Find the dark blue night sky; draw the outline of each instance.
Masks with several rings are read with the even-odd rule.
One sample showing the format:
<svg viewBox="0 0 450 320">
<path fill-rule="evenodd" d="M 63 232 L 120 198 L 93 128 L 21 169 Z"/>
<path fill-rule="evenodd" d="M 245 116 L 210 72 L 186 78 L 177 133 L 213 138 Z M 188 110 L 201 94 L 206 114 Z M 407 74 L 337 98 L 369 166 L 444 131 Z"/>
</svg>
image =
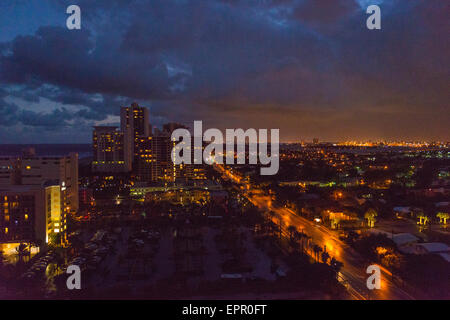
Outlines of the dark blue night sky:
<svg viewBox="0 0 450 320">
<path fill-rule="evenodd" d="M 93 124 L 117 124 L 119 107 L 135 101 L 150 109 L 151 123 L 156 126 L 171 120 L 191 125 L 193 120 L 204 120 L 204 127 L 233 128 L 280 128 L 281 140 L 288 141 L 317 138 L 330 141 L 356 139 L 450 140 L 449 83 L 449 0 L 248 0 L 117 0 L 18 0 L 0 2 L 0 143 L 89 143 Z M 381 8 L 382 30 L 366 29 L 366 6 L 377 3 Z M 81 7 L 82 30 L 66 29 L 66 9 L 72 3 Z"/>
</svg>

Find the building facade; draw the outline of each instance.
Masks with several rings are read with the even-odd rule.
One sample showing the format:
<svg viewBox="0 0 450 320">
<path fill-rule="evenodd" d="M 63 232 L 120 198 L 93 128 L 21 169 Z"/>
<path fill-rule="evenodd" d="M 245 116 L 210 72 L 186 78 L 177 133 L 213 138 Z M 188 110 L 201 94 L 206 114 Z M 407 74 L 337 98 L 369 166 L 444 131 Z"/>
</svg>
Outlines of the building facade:
<svg viewBox="0 0 450 320">
<path fill-rule="evenodd" d="M 0 188 L 0 243 L 36 243 L 46 244 L 58 241 L 65 241 L 67 224 L 66 214 L 63 209 L 64 203 L 61 185 L 52 183 L 47 183 L 41 186 L 30 185 L 24 186 L 11 186 L 6 189 Z M 54 237 L 60 233 L 61 237 Z"/>
<path fill-rule="evenodd" d="M 95 172 L 105 172 L 109 173 L 118 172 L 130 172 L 132 165 L 130 157 L 126 158 L 125 154 L 124 133 L 119 131 L 117 127 L 109 126 L 95 126 L 93 133 L 93 155 L 92 170 Z"/>
<path fill-rule="evenodd" d="M 177 123 L 169 123 L 164 126 L 162 131 L 157 130 L 153 136 L 149 120 L 149 110 L 133 102 L 130 107 L 120 107 L 120 131 L 117 127 L 105 126 L 95 126 L 93 134 L 93 151 L 94 155 L 92 165 L 93 172 L 106 173 L 132 172 L 132 177 L 137 183 L 171 182 L 206 179 L 203 165 L 186 164 L 174 165 L 171 156 L 171 152 L 176 142 L 171 141 L 171 133 L 178 128 L 187 128 Z M 190 149 L 194 151 L 193 144 Z"/>
<path fill-rule="evenodd" d="M 21 186 L 41 186 L 49 181 L 55 182 L 61 187 L 63 198 L 64 211 L 69 212 L 76 212 L 79 206 L 78 183 L 78 153 L 72 153 L 65 157 L 4 157 L 0 158 L 0 187 Z"/>
<path fill-rule="evenodd" d="M 149 137 L 151 133 L 149 121 L 149 111 L 146 107 L 141 107 L 136 103 L 132 103 L 130 107 L 121 107 L 120 113 L 121 131 L 124 135 L 124 154 L 125 158 L 129 159 L 136 164 L 138 160 L 139 156 L 139 145 L 141 137 Z"/>
</svg>

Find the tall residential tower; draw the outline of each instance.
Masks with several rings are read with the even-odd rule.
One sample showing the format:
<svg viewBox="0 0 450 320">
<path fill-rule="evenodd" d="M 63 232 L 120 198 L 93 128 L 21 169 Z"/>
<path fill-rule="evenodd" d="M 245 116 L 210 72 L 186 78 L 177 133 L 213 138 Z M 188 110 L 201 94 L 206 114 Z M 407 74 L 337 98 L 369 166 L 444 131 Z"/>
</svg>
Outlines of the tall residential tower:
<svg viewBox="0 0 450 320">
<path fill-rule="evenodd" d="M 130 159 L 134 164 L 137 160 L 139 155 L 138 154 L 140 139 L 142 137 L 147 137 L 151 135 L 149 120 L 149 111 L 146 107 L 141 107 L 136 103 L 132 103 L 130 107 L 121 107 L 120 114 L 121 130 L 124 134 L 124 153 L 125 159 Z"/>
</svg>

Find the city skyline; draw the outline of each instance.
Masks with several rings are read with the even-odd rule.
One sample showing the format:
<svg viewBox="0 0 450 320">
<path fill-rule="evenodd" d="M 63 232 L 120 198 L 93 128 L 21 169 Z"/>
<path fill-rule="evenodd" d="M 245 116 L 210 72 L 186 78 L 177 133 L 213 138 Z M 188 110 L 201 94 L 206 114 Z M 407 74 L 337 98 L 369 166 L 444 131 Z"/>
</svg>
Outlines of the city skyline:
<svg viewBox="0 0 450 320">
<path fill-rule="evenodd" d="M 444 41 L 448 24 L 445 13 L 449 6 L 445 2 L 376 0 L 382 11 L 382 30 L 368 30 L 365 26 L 367 1 L 297 1 L 293 0 L 257 2 L 233 1 L 153 1 L 149 3 L 134 1 L 132 7 L 126 2 L 53 1 L 47 0 L 0 5 L 0 143 L 89 143 L 91 128 L 96 125 L 118 125 L 119 109 L 135 101 L 150 110 L 150 124 L 160 127 L 166 122 L 176 122 L 191 126 L 194 120 L 202 120 L 206 127 L 225 128 L 279 128 L 281 142 L 309 141 L 316 137 L 321 141 L 365 141 L 369 140 L 450 141 L 447 80 L 449 73 L 446 61 L 449 53 L 448 42 Z M 67 30 L 66 25 L 68 4 L 80 5 L 82 19 L 81 30 Z M 12 22 L 14 15 L 22 18 Z"/>
<path fill-rule="evenodd" d="M 21 0 L 0 2 L 0 300 L 144 300 L 147 313 L 162 313 L 171 319 L 188 317 L 289 318 L 309 301 L 378 300 L 450 300 L 450 128 L 449 1 L 409 0 Z"/>
</svg>

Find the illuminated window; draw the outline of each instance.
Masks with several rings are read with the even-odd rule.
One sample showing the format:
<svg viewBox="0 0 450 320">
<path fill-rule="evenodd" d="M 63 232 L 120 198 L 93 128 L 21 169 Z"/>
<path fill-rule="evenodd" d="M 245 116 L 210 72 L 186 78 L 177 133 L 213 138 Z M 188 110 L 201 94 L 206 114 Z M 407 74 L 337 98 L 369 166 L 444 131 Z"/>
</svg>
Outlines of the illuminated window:
<svg viewBox="0 0 450 320">
<path fill-rule="evenodd" d="M 24 216 L 26 221 L 27 219 L 28 221 L 28 214 L 25 214 Z"/>
<path fill-rule="evenodd" d="M 8 234 L 8 228 L 5 228 L 5 234 Z"/>
</svg>

